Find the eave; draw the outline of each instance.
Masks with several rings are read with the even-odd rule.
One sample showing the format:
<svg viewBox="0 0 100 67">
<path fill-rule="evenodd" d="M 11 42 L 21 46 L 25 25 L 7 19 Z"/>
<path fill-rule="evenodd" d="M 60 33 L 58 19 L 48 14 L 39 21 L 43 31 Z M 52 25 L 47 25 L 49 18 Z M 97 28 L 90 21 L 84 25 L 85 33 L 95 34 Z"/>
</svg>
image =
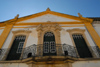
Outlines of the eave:
<svg viewBox="0 0 100 67">
<path fill-rule="evenodd" d="M 35 18 L 46 14 L 50 14 L 62 17 L 76 20 L 80 21 L 82 23 L 83 22 L 87 22 L 92 23 L 93 19 L 82 17 L 79 16 L 79 17 L 74 16 L 66 14 L 55 12 L 50 10 L 50 9 L 46 9 L 48 10 L 42 12 L 31 15 L 19 18 L 18 19 L 18 15 L 13 19 L 6 21 L 5 21 L 1 23 L 0 22 L 0 27 L 4 26 L 10 23 L 12 23 L 17 24 L 15 23 L 19 22 L 33 18 Z"/>
</svg>

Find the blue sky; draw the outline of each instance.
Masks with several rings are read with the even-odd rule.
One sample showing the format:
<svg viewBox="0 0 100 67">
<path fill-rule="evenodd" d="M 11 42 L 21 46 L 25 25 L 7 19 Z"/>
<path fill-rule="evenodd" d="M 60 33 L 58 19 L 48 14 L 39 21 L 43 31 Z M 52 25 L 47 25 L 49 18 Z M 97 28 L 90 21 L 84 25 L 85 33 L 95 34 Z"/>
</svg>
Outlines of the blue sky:
<svg viewBox="0 0 100 67">
<path fill-rule="evenodd" d="M 58 12 L 71 15 L 76 16 L 78 16 L 77 13 L 81 13 L 83 16 L 84 17 L 100 17 L 100 0 L 0 0 L 0 22 L 5 21 L 11 19 L 13 19 L 18 13 L 20 18 L 21 17 L 33 14 L 44 11 L 49 7 L 51 10 L 52 11 Z"/>
</svg>

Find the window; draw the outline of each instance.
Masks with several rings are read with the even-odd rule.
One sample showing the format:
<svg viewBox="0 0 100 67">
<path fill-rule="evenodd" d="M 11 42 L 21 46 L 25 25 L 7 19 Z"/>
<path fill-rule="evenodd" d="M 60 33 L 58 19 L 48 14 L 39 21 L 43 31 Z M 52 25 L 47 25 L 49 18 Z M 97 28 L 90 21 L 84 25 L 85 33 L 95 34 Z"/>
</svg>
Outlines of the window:
<svg viewBox="0 0 100 67">
<path fill-rule="evenodd" d="M 82 58 L 88 58 L 92 57 L 92 55 L 84 39 L 82 35 L 80 34 L 73 34 L 72 36 L 75 43 L 76 48 L 81 59 Z"/>
<path fill-rule="evenodd" d="M 21 53 L 23 48 L 24 42 L 19 42 L 18 49 L 17 47 L 17 52 L 15 53 Z"/>
<path fill-rule="evenodd" d="M 92 52 L 92 49 L 84 33 L 85 33 L 85 29 L 81 29 L 78 28 L 74 29 L 70 29 L 66 31 L 69 32 L 70 35 L 74 46 L 75 46 L 77 53 L 78 54 L 80 58 L 89 58 L 94 57 L 95 53 L 94 55 L 94 52 Z"/>
<path fill-rule="evenodd" d="M 22 52 L 23 46 L 26 38 L 27 37 L 23 35 L 20 35 L 16 36 L 11 47 L 8 55 L 6 59 L 7 60 L 19 60 Z"/>
</svg>

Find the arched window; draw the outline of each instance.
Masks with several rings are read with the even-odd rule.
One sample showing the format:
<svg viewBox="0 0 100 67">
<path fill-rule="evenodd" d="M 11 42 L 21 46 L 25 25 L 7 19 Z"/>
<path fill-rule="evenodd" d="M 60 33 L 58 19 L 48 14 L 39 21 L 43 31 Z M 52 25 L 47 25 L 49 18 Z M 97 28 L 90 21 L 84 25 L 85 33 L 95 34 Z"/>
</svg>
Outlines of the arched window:
<svg viewBox="0 0 100 67">
<path fill-rule="evenodd" d="M 53 33 L 51 32 L 47 32 L 44 34 L 44 38 L 43 49 L 43 55 L 46 56 L 52 55 L 56 55 L 56 50 L 55 37 Z"/>
<path fill-rule="evenodd" d="M 8 56 L 7 56 L 6 60 L 19 60 L 21 53 L 22 53 L 23 47 L 26 37 L 25 35 L 18 35 L 20 36 L 16 36 L 10 49 Z"/>
<path fill-rule="evenodd" d="M 75 43 L 76 48 L 81 59 L 82 58 L 87 58 L 92 57 L 92 55 L 84 39 L 82 35 L 80 34 L 72 34 L 73 39 Z"/>
</svg>

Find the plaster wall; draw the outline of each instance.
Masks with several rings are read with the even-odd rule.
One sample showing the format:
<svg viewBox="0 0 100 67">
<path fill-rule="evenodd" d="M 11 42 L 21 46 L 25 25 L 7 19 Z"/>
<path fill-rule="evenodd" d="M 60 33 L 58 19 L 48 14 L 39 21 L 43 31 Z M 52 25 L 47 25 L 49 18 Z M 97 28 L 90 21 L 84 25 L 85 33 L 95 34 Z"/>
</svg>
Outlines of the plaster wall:
<svg viewBox="0 0 100 67">
<path fill-rule="evenodd" d="M 37 33 L 36 28 L 13 28 L 11 32 L 10 31 L 9 35 L 6 40 L 2 48 L 8 48 L 8 46 L 9 46 L 12 39 L 13 35 L 12 31 L 23 30 L 28 30 L 32 31 L 29 35 L 26 43 L 26 47 L 30 46 L 31 45 L 36 44 L 37 46 L 38 40 L 38 31 Z M 60 36 L 61 40 L 61 44 L 64 44 L 65 43 L 73 46 L 73 44 L 69 34 L 70 33 L 66 31 L 66 30 L 78 28 L 81 29 L 85 29 L 85 27 L 62 27 L 62 30 L 60 32 L 61 38 Z M 91 38 L 91 37 L 87 31 L 86 29 L 85 34 L 88 41 L 91 46 L 95 46 L 95 45 L 92 39 Z"/>
<path fill-rule="evenodd" d="M 65 64 L 38 64 L 34 65 L 36 64 L 31 65 L 31 64 L 28 65 L 24 63 L 2 63 L 1 65 L 0 63 L 0 67 L 68 67 L 68 64 L 64 63 Z"/>
<path fill-rule="evenodd" d="M 0 67 L 28 67 L 28 65 L 24 63 L 3 63 L 1 64 L 0 62 Z"/>
<path fill-rule="evenodd" d="M 73 63 L 72 66 L 73 67 L 100 67 L 100 61 L 77 61 Z"/>
<path fill-rule="evenodd" d="M 43 64 L 45 65 L 41 64 L 39 66 L 39 64 L 34 67 L 68 67 L 68 64 L 64 63 L 66 64 Z"/>
<path fill-rule="evenodd" d="M 85 29 L 85 33 L 84 33 L 90 45 L 91 46 L 95 46 L 95 45 L 91 37 L 85 27 L 62 27 L 62 29 L 60 33 L 61 33 L 61 44 L 65 44 L 64 43 L 74 46 L 73 45 L 69 32 L 67 32 L 67 30 L 72 29 Z"/>
<path fill-rule="evenodd" d="M 2 48 L 8 48 L 11 42 L 13 35 L 12 31 L 24 30 L 28 31 L 29 30 L 33 32 L 29 34 L 26 44 L 26 47 L 31 46 L 29 45 L 36 44 L 37 46 L 38 37 L 37 36 L 37 32 L 35 28 L 15 28 L 13 29 L 12 29 L 10 33 L 9 34 L 9 35 L 6 40 Z"/>
<path fill-rule="evenodd" d="M 13 34 L 11 31 L 8 36 L 3 45 L 2 48 L 8 48 L 8 47 L 10 44 Z"/>
<path fill-rule="evenodd" d="M 72 63 L 72 67 L 100 67 L 100 60 L 93 60 L 95 61 L 91 60 L 93 61 L 74 61 L 76 62 Z M 0 63 L 0 67 L 32 67 L 30 63 L 30 65 L 28 65 L 25 63 Z M 69 67 L 68 63 L 62 63 L 60 64 L 33 64 L 33 67 Z"/>
<path fill-rule="evenodd" d="M 94 29 L 95 29 L 99 36 L 100 36 L 100 24 L 93 24 Z"/>
<path fill-rule="evenodd" d="M 75 21 L 80 22 L 77 20 L 75 20 L 67 18 L 54 15 L 50 14 L 45 14 L 47 15 L 44 15 L 34 18 L 23 21 L 17 23 L 27 23 L 28 21 L 28 23 L 41 22 L 49 22 L 47 21 L 56 22 L 77 22 Z"/>
<path fill-rule="evenodd" d="M 36 28 L 32 28 L 34 29 L 29 29 L 33 32 L 31 33 L 30 33 L 27 41 L 26 46 L 27 47 L 34 44 L 37 45 L 38 41 L 38 31 L 37 33 Z"/>
<path fill-rule="evenodd" d="M 72 62 L 72 67 L 100 67 L 100 61 L 77 61 L 73 63 Z M 38 64 L 34 66 L 36 67 L 71 67 L 71 65 L 69 66 L 68 63 L 63 63 L 65 64 L 61 63 L 63 64 Z"/>
</svg>

